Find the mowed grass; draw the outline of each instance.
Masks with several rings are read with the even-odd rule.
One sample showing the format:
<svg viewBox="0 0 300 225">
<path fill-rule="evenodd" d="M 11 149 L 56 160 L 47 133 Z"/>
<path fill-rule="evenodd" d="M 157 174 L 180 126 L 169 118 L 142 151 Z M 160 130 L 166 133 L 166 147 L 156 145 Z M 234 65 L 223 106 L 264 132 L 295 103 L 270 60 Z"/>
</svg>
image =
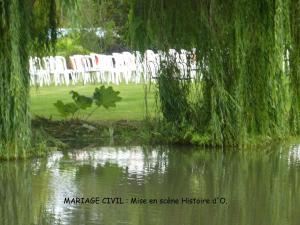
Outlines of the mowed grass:
<svg viewBox="0 0 300 225">
<path fill-rule="evenodd" d="M 105 87 L 112 86 L 114 90 L 119 91 L 123 101 L 117 103 L 116 108 L 105 109 L 102 107 L 97 110 L 89 119 L 90 120 L 114 121 L 121 120 L 141 120 L 145 117 L 144 96 L 144 89 L 143 85 L 129 84 L 122 84 L 118 85 L 107 85 Z M 95 88 L 101 86 L 101 84 L 96 85 L 88 85 L 68 86 L 70 87 L 63 86 L 55 87 L 57 86 L 43 87 L 38 88 L 32 87 L 30 91 L 30 95 L 31 113 L 33 117 L 38 116 L 55 119 L 63 119 L 55 108 L 54 104 L 58 100 L 62 100 L 65 104 L 73 101 L 69 92 L 73 90 L 85 96 L 92 96 Z M 148 95 L 148 107 L 151 113 L 154 111 L 154 94 L 152 90 Z M 87 114 L 96 108 L 93 104 L 93 107 L 87 110 L 81 111 L 81 118 L 85 118 Z"/>
</svg>

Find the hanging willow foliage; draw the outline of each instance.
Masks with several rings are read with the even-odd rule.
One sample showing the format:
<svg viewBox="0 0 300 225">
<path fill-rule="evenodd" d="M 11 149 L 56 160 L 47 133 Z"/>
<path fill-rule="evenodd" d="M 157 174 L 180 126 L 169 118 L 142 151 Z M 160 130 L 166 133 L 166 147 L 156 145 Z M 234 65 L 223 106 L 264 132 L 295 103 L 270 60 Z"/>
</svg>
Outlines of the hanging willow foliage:
<svg viewBox="0 0 300 225">
<path fill-rule="evenodd" d="M 300 112 L 300 86 L 299 79 L 300 27 L 299 0 L 180 0 L 131 0 L 130 24 L 130 39 L 133 47 L 142 50 L 153 47 L 165 50 L 172 48 L 179 49 L 183 48 L 188 49 L 196 48 L 196 57 L 199 70 L 200 81 L 195 83 L 200 91 L 194 105 L 189 106 L 194 109 L 194 116 L 186 119 L 202 135 L 209 138 L 208 143 L 214 145 L 245 145 L 249 139 L 259 137 L 284 137 L 291 130 L 299 134 Z M 288 124 L 288 114 L 290 114 L 290 128 Z M 286 82 L 290 81 L 290 88 Z"/>
<path fill-rule="evenodd" d="M 28 60 L 30 54 L 36 54 L 50 49 L 51 43 L 55 43 L 56 33 L 55 31 L 57 23 L 56 14 L 56 0 L 0 0 L 0 158 L 22 157 L 26 157 L 26 152 L 30 147 L 31 134 L 30 133 L 30 116 L 28 108 L 29 86 Z"/>
<path fill-rule="evenodd" d="M 299 135 L 300 133 L 300 0 L 291 0 L 290 9 L 290 36 L 291 34 L 290 41 L 290 76 L 291 102 L 290 117 L 290 121 L 291 133 Z"/>
</svg>

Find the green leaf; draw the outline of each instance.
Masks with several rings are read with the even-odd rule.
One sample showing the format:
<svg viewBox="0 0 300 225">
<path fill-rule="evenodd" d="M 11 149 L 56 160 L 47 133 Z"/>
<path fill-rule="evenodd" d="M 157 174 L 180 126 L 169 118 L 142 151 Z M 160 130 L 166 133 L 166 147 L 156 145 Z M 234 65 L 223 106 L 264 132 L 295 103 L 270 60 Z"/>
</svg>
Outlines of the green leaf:
<svg viewBox="0 0 300 225">
<path fill-rule="evenodd" d="M 79 108 L 84 110 L 92 106 L 93 100 L 92 98 L 84 96 L 85 95 L 80 95 L 76 92 L 75 91 L 71 91 L 70 93 L 72 96 L 72 98 L 76 104 Z"/>
<path fill-rule="evenodd" d="M 74 115 L 79 109 L 77 105 L 73 103 L 69 103 L 65 104 L 65 110 L 71 114 Z"/>
<path fill-rule="evenodd" d="M 116 107 L 116 102 L 118 102 L 122 100 L 121 96 L 120 98 L 119 96 L 120 92 L 118 91 L 114 91 L 112 87 L 105 88 L 105 86 L 101 86 L 100 88 L 96 88 L 93 97 L 95 103 L 98 107 L 102 106 L 107 109 L 111 107 Z"/>
<path fill-rule="evenodd" d="M 64 103 L 62 101 L 58 100 L 55 104 L 54 102 L 54 105 L 59 113 L 62 115 L 60 116 L 66 117 L 70 114 L 66 111 L 65 112 Z"/>
<path fill-rule="evenodd" d="M 78 106 L 74 103 L 69 103 L 65 104 L 60 100 L 58 100 L 54 105 L 58 111 L 61 115 L 62 116 L 65 118 L 69 116 L 70 114 L 73 115 L 79 110 Z"/>
</svg>

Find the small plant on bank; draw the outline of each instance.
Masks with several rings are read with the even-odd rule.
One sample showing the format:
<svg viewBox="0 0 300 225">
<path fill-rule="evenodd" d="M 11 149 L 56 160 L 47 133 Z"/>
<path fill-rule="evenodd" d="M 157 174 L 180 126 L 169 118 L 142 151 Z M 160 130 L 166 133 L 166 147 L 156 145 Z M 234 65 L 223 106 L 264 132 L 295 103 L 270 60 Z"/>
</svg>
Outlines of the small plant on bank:
<svg viewBox="0 0 300 225">
<path fill-rule="evenodd" d="M 116 103 L 122 100 L 123 99 L 119 96 L 120 92 L 118 91 L 114 91 L 112 87 L 108 87 L 102 86 L 99 88 L 95 88 L 95 90 L 92 97 L 88 97 L 83 95 L 80 95 L 78 92 L 72 91 L 70 93 L 72 96 L 73 102 L 68 103 L 64 103 L 60 100 L 57 101 L 54 105 L 62 117 L 67 118 L 71 116 L 71 118 L 80 118 L 80 112 L 92 107 L 93 103 L 96 105 L 96 108 L 88 114 L 83 114 L 81 119 L 85 119 L 86 120 L 102 106 L 106 109 L 108 109 L 112 107 L 116 107 Z"/>
</svg>

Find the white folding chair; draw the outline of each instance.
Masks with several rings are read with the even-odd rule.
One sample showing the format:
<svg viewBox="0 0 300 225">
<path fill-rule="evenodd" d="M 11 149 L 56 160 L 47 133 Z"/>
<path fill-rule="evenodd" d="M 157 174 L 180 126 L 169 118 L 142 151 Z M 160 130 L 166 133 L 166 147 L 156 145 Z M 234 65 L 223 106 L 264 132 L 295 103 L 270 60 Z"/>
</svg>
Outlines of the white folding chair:
<svg viewBox="0 0 300 225">
<path fill-rule="evenodd" d="M 67 66 L 66 59 L 62 56 L 57 56 L 55 57 L 56 63 L 56 73 L 61 77 L 62 75 L 61 81 L 65 81 L 64 82 L 68 87 L 70 83 L 70 79 L 71 79 L 73 84 L 77 83 L 76 82 L 76 78 L 72 69 L 68 69 Z"/>
<path fill-rule="evenodd" d="M 128 84 L 133 78 L 133 76 L 136 76 L 136 71 L 137 69 L 135 56 L 129 52 L 124 52 L 122 53 L 125 66 L 124 75 L 126 84 Z"/>
</svg>

